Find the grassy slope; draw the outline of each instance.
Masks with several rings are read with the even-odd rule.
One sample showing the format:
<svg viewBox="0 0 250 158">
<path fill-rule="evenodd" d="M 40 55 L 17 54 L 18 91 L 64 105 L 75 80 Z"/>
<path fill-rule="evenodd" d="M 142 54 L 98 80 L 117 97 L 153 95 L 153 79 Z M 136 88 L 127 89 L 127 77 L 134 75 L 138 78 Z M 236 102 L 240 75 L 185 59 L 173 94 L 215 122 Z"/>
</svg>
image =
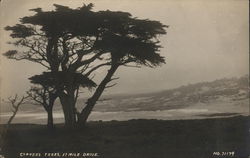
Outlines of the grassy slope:
<svg viewBox="0 0 250 158">
<path fill-rule="evenodd" d="M 98 152 L 100 157 L 111 158 L 192 158 L 213 158 L 212 153 L 215 151 L 235 151 L 238 157 L 246 157 L 250 154 L 249 117 L 241 117 L 199 120 L 181 120 L 171 121 L 149 120 L 134 120 L 118 122 L 119 121 L 103 122 L 89 122 L 86 128 L 77 130 L 70 132 L 59 126 L 52 132 L 47 130 L 45 125 L 32 125 L 16 124 L 11 126 L 6 139 L 2 148 L 4 153 L 8 153 L 7 157 L 17 157 L 18 152 L 94 152 Z"/>
</svg>

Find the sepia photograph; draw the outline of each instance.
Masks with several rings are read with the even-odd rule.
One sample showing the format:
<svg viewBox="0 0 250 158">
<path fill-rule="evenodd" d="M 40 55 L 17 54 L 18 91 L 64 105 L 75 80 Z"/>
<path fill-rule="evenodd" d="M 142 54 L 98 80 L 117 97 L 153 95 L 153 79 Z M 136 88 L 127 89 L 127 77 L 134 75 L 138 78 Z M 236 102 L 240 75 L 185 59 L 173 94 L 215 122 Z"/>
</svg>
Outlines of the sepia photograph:
<svg viewBox="0 0 250 158">
<path fill-rule="evenodd" d="M 249 82 L 249 0 L 243 0 L 120 0 L 0 0 L 0 158 L 186 158 L 250 158 L 250 121 Z"/>
</svg>

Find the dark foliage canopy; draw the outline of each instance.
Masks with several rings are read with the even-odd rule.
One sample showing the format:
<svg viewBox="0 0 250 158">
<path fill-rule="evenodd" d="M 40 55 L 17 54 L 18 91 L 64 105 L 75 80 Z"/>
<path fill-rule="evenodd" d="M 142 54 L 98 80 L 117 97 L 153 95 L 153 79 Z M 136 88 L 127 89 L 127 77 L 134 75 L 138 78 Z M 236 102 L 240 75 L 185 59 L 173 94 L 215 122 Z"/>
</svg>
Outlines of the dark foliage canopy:
<svg viewBox="0 0 250 158">
<path fill-rule="evenodd" d="M 91 45 L 90 47 L 93 53 L 97 53 L 101 51 L 104 53 L 110 53 L 110 59 L 112 59 L 119 63 L 123 64 L 131 62 L 148 66 L 156 66 L 165 63 L 165 58 L 158 53 L 160 46 L 156 36 L 163 34 L 166 34 L 165 28 L 168 27 L 157 21 L 143 19 L 133 18 L 130 13 L 118 11 L 92 11 L 93 4 L 85 5 L 77 9 L 72 9 L 68 7 L 56 4 L 54 4 L 56 10 L 52 11 L 44 11 L 40 8 L 30 9 L 35 12 L 35 15 L 24 17 L 20 20 L 22 24 L 18 24 L 14 26 L 6 26 L 6 30 L 12 31 L 11 36 L 14 38 L 27 38 L 38 34 L 36 26 L 43 32 L 40 35 L 55 39 L 62 38 L 66 40 L 82 37 Z M 96 39 L 93 43 L 90 39 Z M 87 47 L 81 48 L 85 51 Z"/>
<path fill-rule="evenodd" d="M 65 72 L 60 71 L 58 72 L 45 72 L 42 74 L 33 76 L 30 78 L 29 78 L 31 81 L 31 83 L 38 84 L 49 87 L 52 87 L 56 85 L 58 86 L 62 86 L 73 85 L 76 87 L 80 85 L 80 86 L 85 87 L 92 88 L 96 86 L 96 83 L 91 80 L 83 75 L 79 73 L 75 73 Z"/>
</svg>

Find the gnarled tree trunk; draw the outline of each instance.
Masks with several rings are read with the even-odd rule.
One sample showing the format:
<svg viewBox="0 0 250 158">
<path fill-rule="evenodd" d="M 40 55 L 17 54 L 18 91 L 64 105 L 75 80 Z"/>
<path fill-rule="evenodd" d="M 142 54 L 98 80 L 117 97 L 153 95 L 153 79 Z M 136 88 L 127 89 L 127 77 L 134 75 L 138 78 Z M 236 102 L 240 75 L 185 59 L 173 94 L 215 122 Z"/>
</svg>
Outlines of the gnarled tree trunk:
<svg viewBox="0 0 250 158">
<path fill-rule="evenodd" d="M 54 127 L 53 118 L 53 114 L 52 107 L 50 107 L 49 109 L 48 107 L 47 113 L 48 117 L 47 118 L 47 126 L 50 130 L 51 129 Z"/>
<path fill-rule="evenodd" d="M 78 119 L 78 123 L 81 125 L 84 125 L 86 122 L 88 118 L 96 103 L 100 97 L 106 87 L 106 85 L 110 82 L 113 75 L 119 66 L 117 63 L 116 65 L 112 65 L 110 69 L 105 77 L 99 85 L 96 90 L 92 97 L 88 99 L 88 100 L 85 107 L 81 112 Z"/>
<path fill-rule="evenodd" d="M 74 98 L 73 98 L 70 96 L 64 93 L 60 95 L 59 96 L 60 100 L 63 110 L 65 122 L 65 126 L 68 128 L 73 128 L 76 124 L 76 119 L 75 106 L 75 102 Z"/>
<path fill-rule="evenodd" d="M 53 109 L 54 103 L 57 97 L 57 94 L 49 93 L 49 102 L 47 106 L 45 105 L 44 104 L 45 109 L 47 112 L 47 127 L 50 129 L 54 128 L 53 117 Z"/>
</svg>

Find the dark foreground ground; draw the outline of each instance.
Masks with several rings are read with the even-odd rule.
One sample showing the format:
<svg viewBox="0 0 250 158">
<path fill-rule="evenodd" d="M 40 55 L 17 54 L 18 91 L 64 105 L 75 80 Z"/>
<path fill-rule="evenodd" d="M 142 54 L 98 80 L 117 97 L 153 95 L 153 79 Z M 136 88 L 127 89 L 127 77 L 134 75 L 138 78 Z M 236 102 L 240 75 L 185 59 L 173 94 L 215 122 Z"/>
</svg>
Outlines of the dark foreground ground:
<svg viewBox="0 0 250 158">
<path fill-rule="evenodd" d="M 69 132 L 60 125 L 53 131 L 48 131 L 44 125 L 15 124 L 11 126 L 5 138 L 0 141 L 4 144 L 1 148 L 1 154 L 5 157 L 18 158 L 16 157 L 29 158 L 54 158 L 57 156 L 46 156 L 45 153 L 60 153 L 59 157 L 76 158 L 83 158 L 83 156 L 63 156 L 63 153 L 79 153 L 83 155 L 87 153 L 98 153 L 98 158 L 186 158 L 229 158 L 233 157 L 242 158 L 247 158 L 250 154 L 250 142 L 249 117 L 237 116 L 239 117 L 196 120 L 181 120 L 171 121 L 149 120 L 112 121 L 108 122 L 90 122 L 84 129 L 80 129 Z M 41 154 L 36 156 L 22 156 L 23 153 L 33 154 L 32 153 Z M 85 156 L 89 158 L 92 156 Z"/>
</svg>

